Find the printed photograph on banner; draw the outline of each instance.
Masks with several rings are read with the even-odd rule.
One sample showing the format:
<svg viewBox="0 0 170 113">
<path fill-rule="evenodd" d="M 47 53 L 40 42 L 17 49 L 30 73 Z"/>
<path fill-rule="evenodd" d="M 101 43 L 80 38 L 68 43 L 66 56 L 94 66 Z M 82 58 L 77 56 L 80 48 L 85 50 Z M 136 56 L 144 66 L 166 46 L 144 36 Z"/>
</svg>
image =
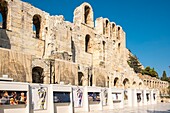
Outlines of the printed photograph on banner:
<svg viewBox="0 0 170 113">
<path fill-rule="evenodd" d="M 82 89 L 78 87 L 74 88 L 73 89 L 73 95 L 74 107 L 82 107 L 83 105 L 83 87 Z"/>
<path fill-rule="evenodd" d="M 0 105 L 14 105 L 27 104 L 27 92 L 25 91 L 4 91 L 0 90 Z"/>
<path fill-rule="evenodd" d="M 120 93 L 115 93 L 117 92 L 113 93 L 112 94 L 112 99 L 114 103 L 120 103 L 122 99 L 122 94 Z"/>
<path fill-rule="evenodd" d="M 100 102 L 100 93 L 98 92 L 88 92 L 88 98 L 89 104 L 99 104 Z"/>
<path fill-rule="evenodd" d="M 53 102 L 56 103 L 70 103 L 71 99 L 70 101 L 70 92 L 53 92 Z"/>
<path fill-rule="evenodd" d="M 36 110 L 42 110 L 47 109 L 47 87 L 33 87 L 32 90 L 32 99 L 33 109 Z"/>
<path fill-rule="evenodd" d="M 124 93 L 124 100 L 128 100 L 128 91 L 125 90 Z"/>
<path fill-rule="evenodd" d="M 108 97 L 108 92 L 105 88 L 105 90 L 103 90 L 103 97 L 102 95 L 103 99 L 103 105 L 107 105 Z"/>
</svg>

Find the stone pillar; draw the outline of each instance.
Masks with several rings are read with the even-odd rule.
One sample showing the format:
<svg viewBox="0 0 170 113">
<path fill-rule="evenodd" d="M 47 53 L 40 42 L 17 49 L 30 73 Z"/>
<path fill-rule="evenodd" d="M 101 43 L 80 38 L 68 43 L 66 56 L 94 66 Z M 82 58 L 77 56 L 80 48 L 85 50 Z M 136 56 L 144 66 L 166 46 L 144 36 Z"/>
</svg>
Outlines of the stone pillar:
<svg viewBox="0 0 170 113">
<path fill-rule="evenodd" d="M 88 87 L 86 86 L 84 87 L 83 98 L 83 105 L 84 111 L 89 112 L 89 108 L 88 95 L 88 90 L 87 92 L 88 88 L 87 90 Z"/>
<path fill-rule="evenodd" d="M 83 71 L 85 72 L 83 73 L 84 75 L 83 82 L 83 86 L 88 86 L 89 84 L 88 74 L 88 70 L 87 69 Z"/>
<path fill-rule="evenodd" d="M 132 105 L 132 97 L 133 99 L 132 94 L 132 89 L 129 89 L 127 90 L 128 94 L 128 106 L 131 107 Z"/>
<path fill-rule="evenodd" d="M 143 101 L 144 105 L 147 105 L 147 99 L 146 94 L 146 90 L 143 90 Z"/>
<path fill-rule="evenodd" d="M 108 103 L 109 109 L 113 109 L 114 108 L 113 104 L 112 93 L 112 89 L 110 87 L 108 90 Z"/>
<path fill-rule="evenodd" d="M 131 94 L 132 100 L 132 104 L 133 106 L 137 106 L 138 102 L 137 104 L 137 94 L 136 89 L 133 89 L 132 92 L 132 96 Z"/>
<path fill-rule="evenodd" d="M 42 83 L 46 84 L 49 84 L 50 82 L 50 69 L 48 68 L 44 68 L 44 80 L 43 78 L 44 82 Z"/>
</svg>

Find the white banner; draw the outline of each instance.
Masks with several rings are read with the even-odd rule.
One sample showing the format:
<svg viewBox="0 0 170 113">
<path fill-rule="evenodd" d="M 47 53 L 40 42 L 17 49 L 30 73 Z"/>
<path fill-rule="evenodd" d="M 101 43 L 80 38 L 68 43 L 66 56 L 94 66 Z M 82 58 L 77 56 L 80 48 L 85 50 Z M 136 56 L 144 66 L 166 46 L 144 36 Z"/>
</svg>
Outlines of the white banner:
<svg viewBox="0 0 170 113">
<path fill-rule="evenodd" d="M 47 109 L 47 88 L 45 87 L 32 87 L 32 99 L 33 109 L 36 110 L 42 110 Z"/>
</svg>

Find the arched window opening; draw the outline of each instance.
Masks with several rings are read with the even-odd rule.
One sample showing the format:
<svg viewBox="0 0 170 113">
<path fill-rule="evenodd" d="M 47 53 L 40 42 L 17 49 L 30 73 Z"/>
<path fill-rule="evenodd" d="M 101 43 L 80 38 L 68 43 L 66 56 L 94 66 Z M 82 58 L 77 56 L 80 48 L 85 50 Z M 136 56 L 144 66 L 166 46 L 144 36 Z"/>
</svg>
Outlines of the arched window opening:
<svg viewBox="0 0 170 113">
<path fill-rule="evenodd" d="M 84 20 L 85 24 L 90 24 L 90 7 L 89 6 L 85 6 L 84 9 Z"/>
<path fill-rule="evenodd" d="M 140 86 L 143 84 L 140 82 L 139 85 Z"/>
<path fill-rule="evenodd" d="M 112 24 L 112 32 L 115 32 L 115 24 Z"/>
<path fill-rule="evenodd" d="M 118 50 L 120 53 L 120 49 L 121 43 L 118 43 Z"/>
<path fill-rule="evenodd" d="M 123 81 L 123 84 L 125 89 L 129 87 L 129 81 L 126 77 Z"/>
<path fill-rule="evenodd" d="M 149 86 L 149 81 L 147 79 L 147 86 Z"/>
<path fill-rule="evenodd" d="M 78 85 L 81 86 L 83 85 L 83 78 L 84 76 L 82 72 L 78 72 Z"/>
<path fill-rule="evenodd" d="M 33 16 L 33 30 L 35 34 L 35 36 L 36 38 L 40 38 L 40 34 L 41 22 L 41 16 L 36 14 L 36 15 Z"/>
<path fill-rule="evenodd" d="M 3 22 L 3 18 L 1 13 L 0 15 L 0 28 L 4 28 L 3 27 L 2 23 L 3 24 L 2 20 Z"/>
<path fill-rule="evenodd" d="M 106 27 L 105 31 L 106 29 L 105 33 L 108 34 L 109 32 L 109 22 L 110 21 L 106 20 Z"/>
<path fill-rule="evenodd" d="M 136 84 L 135 80 L 132 85 L 136 85 Z"/>
<path fill-rule="evenodd" d="M 85 52 L 89 52 L 90 48 L 90 35 L 86 35 L 85 40 Z"/>
<path fill-rule="evenodd" d="M 5 29 L 7 28 L 7 17 L 8 11 L 7 2 L 5 1 L 1 2 L 0 3 L 0 9 L 1 17 L 0 22 L 1 20 L 1 25 L 2 27 L 0 28 Z"/>
<path fill-rule="evenodd" d="M 34 67 L 32 70 L 32 82 L 35 83 L 43 83 L 44 76 L 43 75 L 43 68 L 39 67 Z"/>
<path fill-rule="evenodd" d="M 120 80 L 116 77 L 114 80 L 114 86 L 118 86 L 118 80 Z"/>
<path fill-rule="evenodd" d="M 105 46 L 106 42 L 104 41 L 102 42 L 103 46 L 103 61 L 105 61 Z"/>
<path fill-rule="evenodd" d="M 120 40 L 120 29 L 122 28 L 118 27 L 118 34 L 117 39 Z"/>
</svg>

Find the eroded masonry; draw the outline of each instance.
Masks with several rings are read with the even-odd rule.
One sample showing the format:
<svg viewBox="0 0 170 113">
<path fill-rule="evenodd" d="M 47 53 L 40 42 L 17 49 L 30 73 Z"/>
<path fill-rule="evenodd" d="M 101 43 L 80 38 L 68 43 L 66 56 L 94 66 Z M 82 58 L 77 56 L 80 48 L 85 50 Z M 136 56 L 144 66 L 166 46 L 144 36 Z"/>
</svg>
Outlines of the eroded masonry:
<svg viewBox="0 0 170 113">
<path fill-rule="evenodd" d="M 117 25 L 113 22 L 110 22 L 108 18 L 99 17 L 94 21 L 93 10 L 90 4 L 84 3 L 77 7 L 74 12 L 73 23 L 64 20 L 64 16 L 51 16 L 47 13 L 35 7 L 28 3 L 17 0 L 0 0 L 0 10 L 2 21 L 0 32 L 0 77 L 7 75 L 15 81 L 39 83 L 62 83 L 67 84 L 89 86 L 111 87 L 126 88 L 151 88 L 166 89 L 170 85 L 166 82 L 161 81 L 155 78 L 147 79 L 137 75 L 127 63 L 128 58 L 130 53 L 126 47 L 126 35 L 121 26 Z"/>
</svg>

